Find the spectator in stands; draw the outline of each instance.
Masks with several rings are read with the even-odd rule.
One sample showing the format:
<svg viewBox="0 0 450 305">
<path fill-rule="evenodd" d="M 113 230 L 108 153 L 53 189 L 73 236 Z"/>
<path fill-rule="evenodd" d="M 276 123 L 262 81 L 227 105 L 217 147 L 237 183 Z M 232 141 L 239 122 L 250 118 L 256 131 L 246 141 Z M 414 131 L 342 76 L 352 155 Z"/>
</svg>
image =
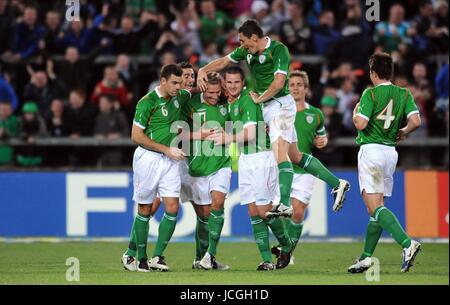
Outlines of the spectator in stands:
<svg viewBox="0 0 450 305">
<path fill-rule="evenodd" d="M 62 54 L 64 50 L 58 44 L 58 36 L 62 35 L 61 28 L 61 16 L 59 12 L 55 11 L 50 11 L 46 13 L 45 22 L 45 33 L 44 38 L 46 51 L 51 54 Z"/>
<path fill-rule="evenodd" d="M 188 7 L 176 7 L 171 4 L 171 11 L 174 16 L 175 14 L 175 20 L 171 23 L 170 28 L 175 34 L 178 42 L 177 45 L 186 43 L 190 43 L 193 47 L 195 52 L 201 53 L 202 49 L 199 34 L 198 32 L 201 26 L 200 21 L 195 8 L 195 0 L 189 0 L 187 6 Z"/>
<path fill-rule="evenodd" d="M 107 139 L 111 140 L 118 139 L 122 137 L 129 137 L 129 125 L 124 113 L 119 110 L 115 110 L 118 101 L 115 96 L 107 95 L 102 95 L 99 99 L 99 110 L 100 112 L 97 117 L 95 122 L 94 133 L 95 137 L 99 139 Z M 99 160 L 101 166 L 116 166 L 121 164 L 122 158 L 122 153 L 120 149 L 114 149 L 109 147 L 100 153 Z"/>
<path fill-rule="evenodd" d="M 348 62 L 352 63 L 352 66 L 356 68 L 361 68 L 365 67 L 371 51 L 372 43 L 368 29 L 364 27 L 366 24 L 362 15 L 362 11 L 359 3 L 353 8 L 347 10 L 347 15 L 342 27 L 340 39 L 332 47 L 328 54 L 328 58 L 332 65 L 334 66 L 342 62 Z M 358 53 L 354 51 L 358 49 Z"/>
<path fill-rule="evenodd" d="M 280 29 L 279 31 L 281 39 L 286 45 L 292 53 L 297 54 L 301 54 L 310 53 L 312 50 L 312 31 L 310 27 L 305 20 L 304 16 L 303 3 L 299 0 L 291 0 L 288 5 L 288 9 L 290 16 L 288 19 L 281 23 Z"/>
<path fill-rule="evenodd" d="M 141 21 L 138 27 L 135 26 L 134 21 L 131 16 L 126 16 L 122 17 L 121 21 L 121 25 L 120 29 L 106 32 L 107 36 L 111 38 L 113 42 L 114 48 L 116 54 L 125 53 L 132 55 L 136 55 L 140 53 L 141 49 L 141 44 L 144 39 L 156 25 L 157 19 L 156 15 L 144 12 L 141 17 Z"/>
<path fill-rule="evenodd" d="M 200 3 L 200 9 L 202 16 L 200 19 L 201 26 L 199 32 L 202 44 L 204 45 L 210 42 L 216 42 L 218 46 L 219 50 L 222 50 L 228 37 L 227 32 L 234 28 L 234 21 L 227 15 L 221 11 L 218 11 L 214 0 L 202 0 Z"/>
<path fill-rule="evenodd" d="M 218 53 L 218 46 L 216 42 L 212 41 L 207 43 L 204 46 L 204 52 L 201 54 L 199 63 L 200 67 L 204 66 L 212 61 L 221 57 Z"/>
<path fill-rule="evenodd" d="M 152 12 L 156 10 L 156 0 L 127 0 L 126 3 L 125 14 L 126 14 L 131 17 L 134 21 L 138 21 L 140 15 L 142 11 L 150 11 Z"/>
<path fill-rule="evenodd" d="M 14 42 L 15 17 L 12 10 L 8 0 L 0 0 L 0 42 L 1 40 L 0 47 L 0 57 L 7 52 L 11 52 Z"/>
<path fill-rule="evenodd" d="M 69 107 L 67 110 L 67 130 L 70 137 L 75 139 L 84 136 L 92 136 L 93 132 L 94 124 L 97 113 L 97 108 L 90 103 L 86 103 L 86 98 L 85 93 L 81 90 L 75 90 L 70 93 L 69 98 Z"/>
<path fill-rule="evenodd" d="M 414 35 L 414 30 L 409 23 L 404 20 L 405 13 L 402 4 L 393 4 L 390 9 L 388 21 L 381 22 L 376 25 L 374 40 L 377 45 L 382 51 L 390 53 L 391 52 L 399 52 L 403 56 L 405 55 L 411 42 L 411 36 Z"/>
<path fill-rule="evenodd" d="M 101 53 L 102 48 L 103 48 L 108 44 L 108 40 L 102 40 L 100 45 L 91 51 L 88 55 L 83 58 L 80 58 L 79 50 L 77 48 L 72 46 L 68 47 L 65 51 L 64 59 L 56 63 L 56 72 L 60 79 L 69 92 L 76 89 L 81 89 L 86 90 L 89 81 L 91 76 L 92 65 L 97 56 Z"/>
<path fill-rule="evenodd" d="M 19 121 L 13 113 L 13 109 L 11 103 L 0 99 L 0 141 L 4 141 L 9 139 L 14 138 L 18 135 L 19 129 Z M 0 166 L 13 164 L 14 160 L 14 150 L 11 146 L 0 144 Z"/>
<path fill-rule="evenodd" d="M 355 93 L 355 89 L 353 83 L 353 81 L 349 78 L 345 78 L 336 93 L 338 100 L 339 98 L 338 108 L 338 112 L 341 113 L 343 119 L 342 123 L 346 133 L 350 135 L 356 132 L 354 128 L 353 121 L 352 116 L 353 118 L 353 110 L 359 100 L 359 95 Z"/>
<path fill-rule="evenodd" d="M 64 102 L 60 99 L 54 99 L 51 104 L 50 110 L 52 115 L 46 120 L 47 129 L 51 137 L 63 137 L 68 136 L 67 118 L 67 114 L 64 108 Z"/>
<path fill-rule="evenodd" d="M 45 118 L 48 118 L 50 114 L 50 105 L 52 100 L 56 98 L 61 98 L 65 96 L 64 88 L 60 81 L 52 75 L 53 78 L 49 78 L 46 71 L 30 71 L 31 75 L 30 83 L 28 83 L 25 87 L 23 95 L 23 100 L 32 100 L 36 102 L 38 106 L 40 114 Z"/>
<path fill-rule="evenodd" d="M 17 62 L 21 60 L 30 58 L 37 53 L 38 49 L 38 44 L 39 40 L 43 39 L 45 30 L 44 31 L 44 27 L 37 22 L 37 12 L 36 8 L 32 7 L 26 7 L 23 14 L 23 18 L 22 22 L 18 23 L 15 28 L 15 32 L 14 41 L 12 49 L 12 53 L 3 58 L 7 61 L 13 62 Z"/>
<path fill-rule="evenodd" d="M 327 134 L 330 141 L 344 134 L 342 127 L 342 115 L 337 112 L 337 108 L 338 102 L 336 98 L 332 96 L 328 95 L 324 95 L 320 101 L 321 109 L 324 115 L 324 124 L 327 131 Z M 337 166 L 342 164 L 342 157 L 340 153 L 336 153 L 339 148 L 333 145 L 328 145 L 327 147 L 319 152 L 320 158 L 325 164 L 333 166 Z"/>
<path fill-rule="evenodd" d="M 36 142 L 36 138 L 43 137 L 47 136 L 47 132 L 46 125 L 44 120 L 39 114 L 39 110 L 37 104 L 33 102 L 26 102 L 23 106 L 22 110 L 23 114 L 20 120 L 20 138 L 24 141 L 31 145 L 25 147 L 21 149 L 17 156 L 17 161 L 19 165 L 26 166 L 37 166 L 42 164 L 43 160 L 42 153 L 41 149 L 32 145 Z"/>
<path fill-rule="evenodd" d="M 113 66 L 107 66 L 104 71 L 104 76 L 102 80 L 97 84 L 91 97 L 91 101 L 97 105 L 100 97 L 100 96 L 104 94 L 116 96 L 119 101 L 121 108 L 125 109 L 129 106 L 131 98 L 125 86 L 123 81 L 119 78 L 119 74 Z"/>
<path fill-rule="evenodd" d="M 337 42 L 340 37 L 340 33 L 335 29 L 335 25 L 334 14 L 332 11 L 323 11 L 320 15 L 319 22 L 319 26 L 314 29 L 313 36 L 313 40 L 315 52 L 320 55 L 326 55 L 331 46 Z"/>
<path fill-rule="evenodd" d="M 16 94 L 13 87 L 8 83 L 1 73 L 0 74 L 0 101 L 6 101 L 11 104 L 13 111 L 15 111 L 18 107 L 19 102 Z"/>
<path fill-rule="evenodd" d="M 276 29 L 278 24 L 277 24 L 272 15 L 270 15 L 270 8 L 268 3 L 264 0 L 254 0 L 251 7 L 251 18 L 253 18 L 258 21 L 265 34 L 269 33 L 272 29 Z"/>
<path fill-rule="evenodd" d="M 102 8 L 102 12 L 95 18 L 90 27 L 85 27 L 85 22 L 82 18 L 78 21 L 71 21 L 69 29 L 59 36 L 57 43 L 60 46 L 64 49 L 70 46 L 75 46 L 82 55 L 87 54 L 94 48 L 101 39 L 97 40 L 93 39 L 98 35 L 99 28 L 102 23 L 107 15 L 108 13 L 109 7 L 106 3 Z"/>
<path fill-rule="evenodd" d="M 432 1 L 428 0 L 422 0 L 419 5 L 419 15 L 414 18 L 413 23 L 416 33 L 414 40 L 415 50 L 419 55 L 430 54 L 434 52 L 444 52 L 448 51 L 448 24 L 439 26 L 437 23 L 437 17 L 434 10 Z"/>
<path fill-rule="evenodd" d="M 448 116 L 449 102 L 449 64 L 447 63 L 446 65 L 442 66 L 435 80 L 435 88 L 437 96 L 436 106 L 438 111 L 442 111 L 447 113 Z"/>
</svg>

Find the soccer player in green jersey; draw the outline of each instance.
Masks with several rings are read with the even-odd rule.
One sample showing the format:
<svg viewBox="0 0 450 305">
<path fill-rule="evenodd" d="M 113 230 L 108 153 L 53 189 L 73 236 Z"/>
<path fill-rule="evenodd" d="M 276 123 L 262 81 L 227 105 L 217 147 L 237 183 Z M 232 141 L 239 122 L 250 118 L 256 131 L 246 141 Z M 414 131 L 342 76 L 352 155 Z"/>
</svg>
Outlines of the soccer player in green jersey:
<svg viewBox="0 0 450 305">
<path fill-rule="evenodd" d="M 202 256 L 198 263 L 199 253 L 197 253 L 197 258 L 193 265 L 194 270 L 198 266 L 207 270 L 213 269 L 226 270 L 230 267 L 220 263 L 216 260 L 217 248 L 220 238 L 224 222 L 224 206 L 226 195 L 230 192 L 231 170 L 231 160 L 225 151 L 225 146 L 215 146 L 213 140 L 205 139 L 213 133 L 225 128 L 225 124 L 229 117 L 226 105 L 218 104 L 221 93 L 221 86 L 220 79 L 215 75 L 209 74 L 207 81 L 207 88 L 205 92 L 196 95 L 183 107 L 181 119 L 190 124 L 191 151 L 189 155 L 189 173 L 191 181 L 194 207 L 198 216 L 202 223 L 197 225 L 205 226 L 207 222 L 207 227 L 196 231 L 200 234 L 207 235 L 208 239 L 205 244 L 205 235 L 202 239 L 199 235 L 200 248 Z"/>
<path fill-rule="evenodd" d="M 294 173 L 292 163 L 297 164 L 315 176 L 322 176 L 326 179 L 330 178 L 321 172 L 322 168 L 313 163 L 308 155 L 304 155 L 294 148 L 293 153 L 289 153 L 294 133 L 294 123 L 296 111 L 295 102 L 289 93 L 287 83 L 287 79 L 290 63 L 290 56 L 288 48 L 280 42 L 272 40 L 264 34 L 258 23 L 254 20 L 246 20 L 238 30 L 241 46 L 228 55 L 212 62 L 199 70 L 197 82 L 201 90 L 205 90 L 205 79 L 208 72 L 222 70 L 231 63 L 237 63 L 241 61 L 246 61 L 255 83 L 255 92 L 249 93 L 254 103 L 263 105 L 263 112 L 264 120 L 269 128 L 269 134 L 272 147 L 279 169 L 279 182 L 280 204 L 274 206 L 272 210 L 266 213 L 268 217 L 286 216 L 291 217 L 292 209 L 290 202 L 290 195 Z M 345 193 L 349 188 L 349 183 L 344 180 L 329 179 L 325 180 L 333 189 L 335 200 L 333 207 L 335 211 L 340 209 L 345 198 Z"/>
<path fill-rule="evenodd" d="M 391 56 L 385 53 L 373 54 L 369 61 L 370 77 L 374 87 L 365 90 L 360 101 L 354 109 L 353 122 L 358 131 L 356 141 L 360 148 L 358 156 L 358 167 L 360 190 L 370 216 L 370 220 L 367 228 L 364 249 L 363 253 L 356 263 L 348 268 L 348 272 L 355 273 L 365 272 L 372 264 L 372 256 L 383 230 L 387 231 L 403 249 L 403 260 L 401 271 L 406 273 L 410 269 L 421 246 L 419 242 L 411 239 L 404 230 L 396 217 L 384 204 L 384 198 L 391 196 L 393 188 L 393 177 L 398 159 L 398 155 L 395 148 L 398 142 L 403 140 L 421 125 L 420 115 L 411 93 L 408 89 L 393 85 L 390 81 L 393 75 L 393 61 Z M 402 128 L 403 120 L 407 117 L 407 125 Z"/>
<path fill-rule="evenodd" d="M 169 270 L 162 255 L 175 230 L 176 223 L 179 206 L 180 180 L 178 162 L 186 157 L 183 151 L 172 145 L 177 134 L 171 132 L 172 124 L 179 120 L 181 105 L 190 98 L 190 93 L 184 90 L 180 90 L 182 81 L 182 71 L 180 67 L 172 64 L 162 67 L 160 82 L 160 86 L 146 95 L 138 102 L 132 128 L 132 140 L 138 145 L 133 156 L 133 174 L 134 192 L 133 199 L 138 205 L 138 213 L 134 221 L 131 232 L 129 246 L 122 258 L 123 265 L 126 270 L 148 272 L 150 268 L 165 271 Z M 151 214 L 151 204 L 158 194 L 162 197 L 165 207 L 164 217 L 160 224 L 158 238 L 152 259 L 148 263 L 147 252 L 147 243 L 149 228 L 149 221 Z"/>
<path fill-rule="evenodd" d="M 233 133 L 217 133 L 208 137 L 214 140 L 216 145 L 238 143 L 243 153 L 239 159 L 239 188 L 241 204 L 248 205 L 248 210 L 251 221 L 254 237 L 263 262 L 256 269 L 266 271 L 285 268 L 289 263 L 292 244 L 287 235 L 281 218 L 274 218 L 268 219 L 264 214 L 272 208 L 271 204 L 277 193 L 278 181 L 277 165 L 270 146 L 270 141 L 266 130 L 261 107 L 253 102 L 247 91 L 243 91 L 245 83 L 244 72 L 240 67 L 229 67 L 223 71 L 223 77 L 228 99 L 228 107 L 230 118 L 233 123 Z M 272 263 L 269 242 L 269 226 L 282 246 L 281 252 L 276 265 Z"/>
<path fill-rule="evenodd" d="M 322 166 L 320 162 L 311 155 L 313 146 L 321 149 L 327 146 L 328 140 L 324 124 L 324 117 L 321 110 L 312 106 L 306 102 L 306 95 L 309 88 L 309 79 L 307 73 L 303 71 L 293 71 L 289 77 L 289 90 L 295 101 L 297 110 L 296 114 L 295 123 L 296 138 L 292 140 L 297 146 L 298 150 L 316 160 L 313 160 Z M 293 247 L 295 248 L 301 236 L 303 228 L 303 222 L 306 210 L 310 203 L 314 187 L 315 177 L 307 172 L 295 163 L 294 168 L 294 178 L 292 186 L 291 196 L 293 211 L 292 219 L 286 219 L 286 225 L 288 234 L 290 239 L 293 243 Z M 279 257 L 280 254 L 280 247 L 272 247 L 272 253 Z M 323 171 L 337 180 L 335 176 L 324 167 Z"/>
</svg>

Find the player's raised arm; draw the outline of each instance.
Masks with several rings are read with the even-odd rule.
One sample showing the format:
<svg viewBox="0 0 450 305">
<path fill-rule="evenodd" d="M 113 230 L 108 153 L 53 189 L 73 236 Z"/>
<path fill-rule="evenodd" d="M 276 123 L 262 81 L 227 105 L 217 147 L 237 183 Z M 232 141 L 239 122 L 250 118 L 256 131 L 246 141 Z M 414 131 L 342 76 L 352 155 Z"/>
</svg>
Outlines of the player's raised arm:
<svg viewBox="0 0 450 305">
<path fill-rule="evenodd" d="M 228 66 L 231 62 L 230 58 L 227 56 L 220 58 L 213 61 L 207 65 L 199 69 L 197 79 L 197 87 L 202 91 L 206 91 L 207 87 L 207 77 L 208 73 L 213 72 L 217 72 L 222 70 Z"/>
</svg>

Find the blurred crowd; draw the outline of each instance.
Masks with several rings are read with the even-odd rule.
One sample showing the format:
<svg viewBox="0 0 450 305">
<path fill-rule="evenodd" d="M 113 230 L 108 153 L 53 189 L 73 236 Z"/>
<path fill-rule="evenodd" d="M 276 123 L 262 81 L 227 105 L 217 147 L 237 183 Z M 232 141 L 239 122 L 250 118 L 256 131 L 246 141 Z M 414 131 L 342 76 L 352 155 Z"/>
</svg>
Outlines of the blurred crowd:
<svg viewBox="0 0 450 305">
<path fill-rule="evenodd" d="M 157 85 L 161 66 L 170 63 L 187 61 L 197 69 L 213 60 L 230 52 L 239 44 L 236 29 L 243 20 L 254 18 L 260 23 L 267 35 L 286 44 L 292 55 L 292 69 L 302 69 L 310 73 L 311 83 L 309 102 L 323 109 L 330 138 L 355 135 L 352 123 L 352 111 L 362 92 L 369 84 L 367 61 L 372 52 L 385 51 L 394 55 L 396 66 L 395 84 L 411 89 L 424 118 L 424 124 L 417 137 L 448 136 L 448 42 L 448 2 L 443 0 L 421 0 L 381 1 L 380 22 L 367 21 L 365 1 L 353 0 L 154 0 L 80 0 L 80 21 L 68 21 L 66 15 L 66 1 L 42 0 L 0 0 L 0 139 L 20 138 L 32 143 L 36 137 L 79 137 L 92 136 L 111 139 L 129 136 L 129 130 L 136 103 L 145 94 Z M 23 149 L 14 156 L 13 148 L 0 145 L 0 164 L 42 165 L 42 157 L 35 148 Z M 103 157 L 103 164 L 120 164 L 120 153 Z M 304 55 L 319 55 L 324 61 L 308 61 Z"/>
</svg>

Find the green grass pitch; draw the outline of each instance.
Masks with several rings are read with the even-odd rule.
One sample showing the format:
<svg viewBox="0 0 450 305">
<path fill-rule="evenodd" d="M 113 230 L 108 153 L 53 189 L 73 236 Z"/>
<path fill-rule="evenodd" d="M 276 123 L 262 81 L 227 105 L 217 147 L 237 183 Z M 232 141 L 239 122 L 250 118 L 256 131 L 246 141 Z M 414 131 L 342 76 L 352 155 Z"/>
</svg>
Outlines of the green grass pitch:
<svg viewBox="0 0 450 305">
<path fill-rule="evenodd" d="M 283 270 L 268 272 L 259 272 L 255 270 L 260 260 L 255 244 L 250 242 L 224 243 L 219 245 L 218 259 L 230 265 L 232 269 L 228 271 L 207 271 L 190 269 L 194 254 L 194 243 L 171 243 L 166 250 L 166 261 L 171 268 L 170 272 L 163 273 L 159 272 L 141 273 L 125 271 L 119 262 L 127 243 L 103 242 L 64 242 L 60 243 L 0 243 L 0 284 L 180 284 L 253 284 L 257 285 L 270 284 L 318 284 L 449 284 L 449 244 L 424 244 L 411 271 L 405 274 L 400 273 L 401 259 L 401 250 L 396 244 L 384 243 L 379 245 L 375 254 L 381 261 L 380 282 L 368 282 L 363 274 L 348 274 L 346 270 L 356 256 L 361 252 L 362 243 L 301 243 L 295 253 L 295 265 L 291 265 Z M 80 282 L 67 282 L 65 274 L 69 267 L 65 265 L 67 257 L 77 257 L 80 262 Z M 154 245 L 150 243 L 149 250 L 150 255 Z"/>
</svg>

